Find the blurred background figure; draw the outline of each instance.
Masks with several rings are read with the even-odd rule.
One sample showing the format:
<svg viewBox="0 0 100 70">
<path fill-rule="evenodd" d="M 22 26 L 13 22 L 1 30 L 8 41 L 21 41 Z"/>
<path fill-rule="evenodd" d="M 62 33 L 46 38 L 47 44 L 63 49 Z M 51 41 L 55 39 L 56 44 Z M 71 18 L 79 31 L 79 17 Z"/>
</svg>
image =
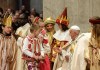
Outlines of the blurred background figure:
<svg viewBox="0 0 100 70">
<path fill-rule="evenodd" d="M 17 51 L 18 47 L 17 46 L 15 37 L 12 35 L 12 17 L 11 16 L 7 16 L 9 17 L 7 18 L 5 23 L 2 24 L 2 33 L 0 33 L 0 43 L 1 41 L 0 46 L 0 53 L 3 53 L 1 54 L 0 55 L 0 69 L 3 70 L 16 70 L 17 62 Z"/>
</svg>

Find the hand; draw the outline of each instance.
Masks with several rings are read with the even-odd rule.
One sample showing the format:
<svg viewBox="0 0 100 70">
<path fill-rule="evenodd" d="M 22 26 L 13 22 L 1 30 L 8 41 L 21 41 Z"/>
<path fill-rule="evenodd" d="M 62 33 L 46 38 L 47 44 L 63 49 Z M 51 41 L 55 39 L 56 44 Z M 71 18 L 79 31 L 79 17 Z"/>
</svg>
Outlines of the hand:
<svg viewBox="0 0 100 70">
<path fill-rule="evenodd" d="M 55 57 L 58 55 L 54 54 L 52 56 L 53 58 L 57 58 Z"/>
<path fill-rule="evenodd" d="M 67 55 L 66 54 L 65 58 L 68 63 L 69 61 L 69 56 Z"/>
<path fill-rule="evenodd" d="M 56 48 L 53 48 L 55 52 L 59 53 L 57 52 L 59 51 L 60 53 L 60 49 L 58 47 L 54 47 Z"/>
<path fill-rule="evenodd" d="M 34 59 L 37 60 L 40 58 L 38 56 L 34 56 Z"/>
<path fill-rule="evenodd" d="M 62 50 L 61 46 L 59 49 L 60 50 Z"/>
<path fill-rule="evenodd" d="M 85 58 L 85 60 L 87 63 L 88 64 L 92 63 L 91 62 L 89 59 Z"/>
<path fill-rule="evenodd" d="M 43 60 L 45 58 L 43 56 L 39 56 L 39 60 Z"/>
<path fill-rule="evenodd" d="M 90 63 L 91 63 L 89 59 L 85 58 L 86 63 L 87 61 L 86 70 L 90 70 Z"/>
<path fill-rule="evenodd" d="M 58 53 L 61 54 L 62 53 L 62 49 L 58 49 Z"/>
</svg>

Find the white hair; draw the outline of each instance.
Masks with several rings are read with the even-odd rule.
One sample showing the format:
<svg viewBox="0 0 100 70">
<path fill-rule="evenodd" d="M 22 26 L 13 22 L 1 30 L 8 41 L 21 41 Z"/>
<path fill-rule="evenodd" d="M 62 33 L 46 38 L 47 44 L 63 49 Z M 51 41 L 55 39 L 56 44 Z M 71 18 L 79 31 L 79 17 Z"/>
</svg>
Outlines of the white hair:
<svg viewBox="0 0 100 70">
<path fill-rule="evenodd" d="M 75 30 L 80 30 L 80 28 L 76 25 L 74 25 L 70 27 L 70 29 Z"/>
</svg>

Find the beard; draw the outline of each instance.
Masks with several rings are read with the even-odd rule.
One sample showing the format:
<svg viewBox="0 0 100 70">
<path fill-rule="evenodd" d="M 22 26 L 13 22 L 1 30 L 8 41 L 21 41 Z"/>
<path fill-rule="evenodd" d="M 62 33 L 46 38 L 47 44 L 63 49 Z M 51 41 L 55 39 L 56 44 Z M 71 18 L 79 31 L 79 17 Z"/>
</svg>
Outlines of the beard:
<svg viewBox="0 0 100 70">
<path fill-rule="evenodd" d="M 11 36 L 11 33 L 7 34 L 5 35 L 7 36 Z"/>
<path fill-rule="evenodd" d="M 2 33 L 6 36 L 11 36 L 11 32 L 9 33 Z"/>
</svg>

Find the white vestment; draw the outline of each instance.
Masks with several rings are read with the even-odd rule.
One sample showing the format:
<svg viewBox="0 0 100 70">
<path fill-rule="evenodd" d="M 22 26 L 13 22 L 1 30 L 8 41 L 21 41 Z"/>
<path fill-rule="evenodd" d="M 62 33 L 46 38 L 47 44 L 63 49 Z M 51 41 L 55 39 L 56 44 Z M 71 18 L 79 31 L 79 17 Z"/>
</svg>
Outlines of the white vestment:
<svg viewBox="0 0 100 70">
<path fill-rule="evenodd" d="M 77 42 L 75 50 L 73 54 L 72 62 L 71 66 L 71 70 L 86 70 L 86 66 L 87 64 L 84 58 L 85 57 L 84 54 L 85 48 L 87 48 L 89 44 L 90 36 L 91 38 L 91 33 L 84 33 L 82 35 L 84 34 L 84 36 L 80 38 Z"/>
<path fill-rule="evenodd" d="M 69 30 L 67 30 L 64 32 L 63 32 L 60 30 L 56 31 L 56 32 L 53 36 L 56 40 L 61 41 L 66 41 L 71 42 L 72 40 L 69 34 Z"/>
<path fill-rule="evenodd" d="M 17 35 L 21 36 L 17 39 L 17 45 L 19 48 L 17 54 L 18 52 L 17 63 L 17 70 L 28 70 L 26 68 L 26 64 L 25 66 L 26 62 L 23 60 L 22 59 L 22 44 L 24 37 L 26 37 L 29 33 L 30 25 L 31 24 L 27 23 L 25 25 L 18 28 L 16 32 L 16 36 Z"/>
</svg>

